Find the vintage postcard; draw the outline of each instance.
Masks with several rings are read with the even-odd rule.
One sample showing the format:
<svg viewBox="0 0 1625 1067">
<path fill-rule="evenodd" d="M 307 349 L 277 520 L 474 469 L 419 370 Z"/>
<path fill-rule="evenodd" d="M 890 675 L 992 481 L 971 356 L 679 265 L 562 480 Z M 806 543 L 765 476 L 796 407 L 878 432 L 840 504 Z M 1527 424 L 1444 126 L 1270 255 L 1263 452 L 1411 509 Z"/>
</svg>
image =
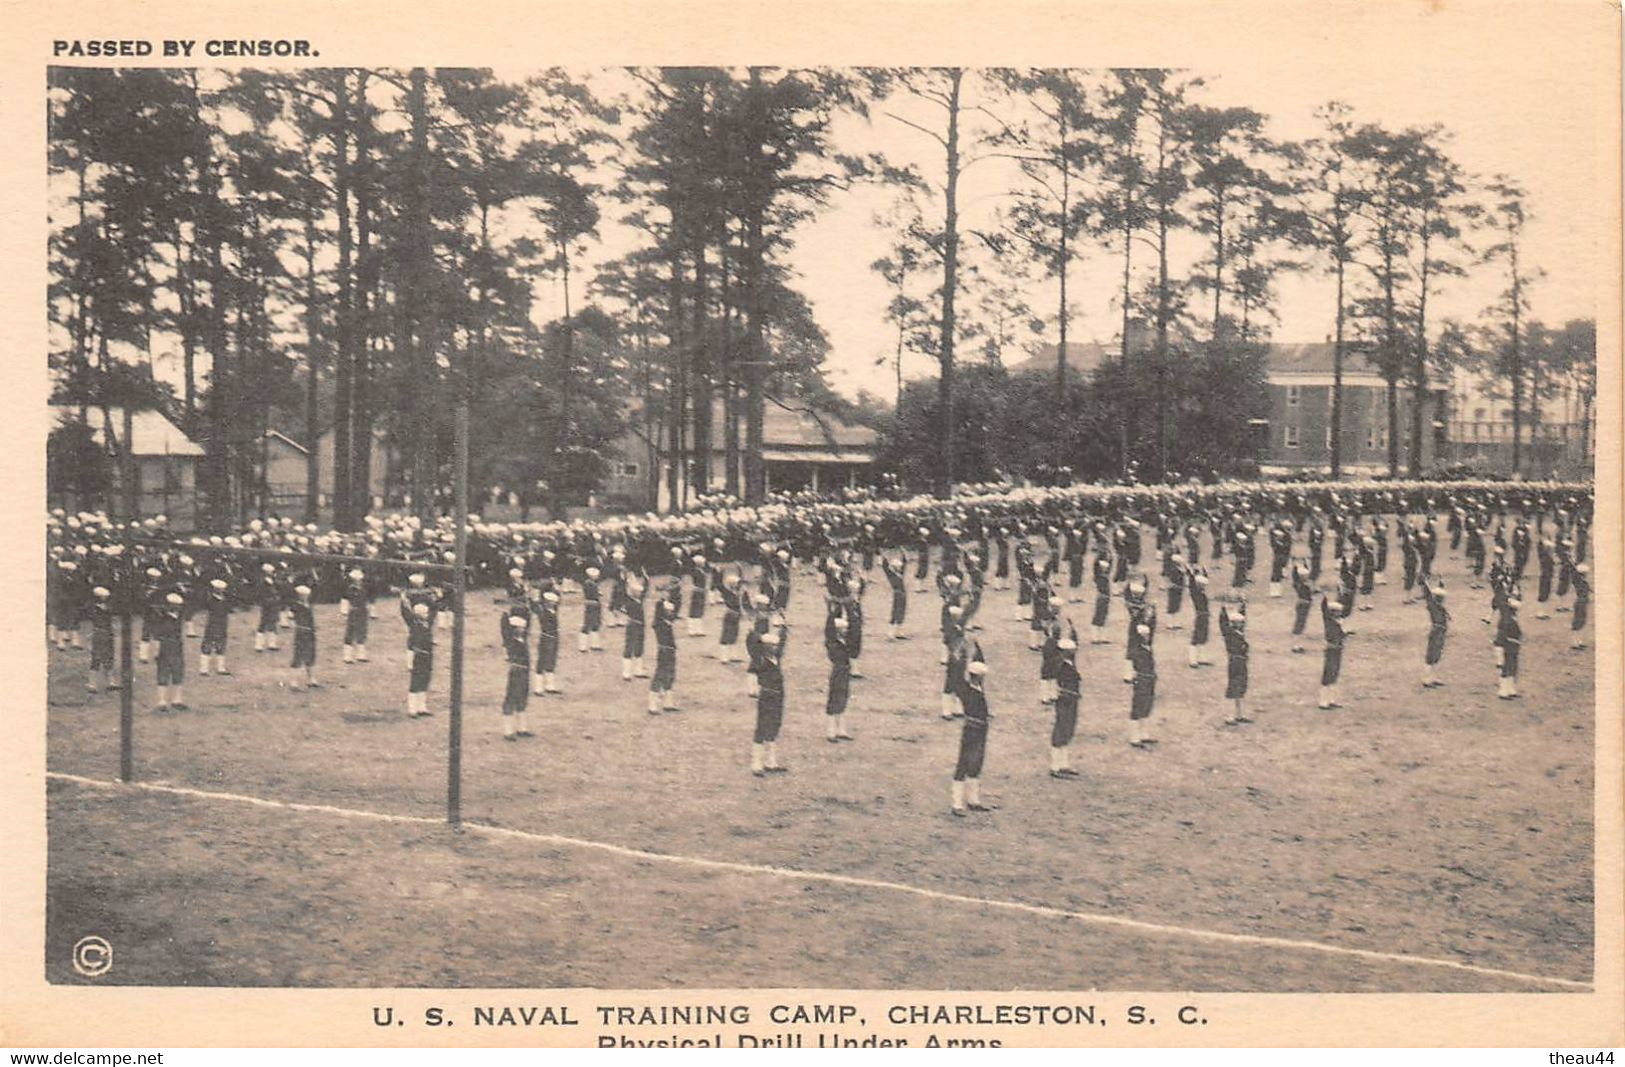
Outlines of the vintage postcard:
<svg viewBox="0 0 1625 1067">
<path fill-rule="evenodd" d="M 7 8 L 4 82 L 6 578 L 0 1041 L 17 1048 L 249 1046 L 861 1047 L 1423 1045 L 1601 1049 L 1622 1044 L 1620 11 L 1616 3 L 1473 0 L 418 4 L 289 2 L 272 6 L 25 4 Z"/>
</svg>

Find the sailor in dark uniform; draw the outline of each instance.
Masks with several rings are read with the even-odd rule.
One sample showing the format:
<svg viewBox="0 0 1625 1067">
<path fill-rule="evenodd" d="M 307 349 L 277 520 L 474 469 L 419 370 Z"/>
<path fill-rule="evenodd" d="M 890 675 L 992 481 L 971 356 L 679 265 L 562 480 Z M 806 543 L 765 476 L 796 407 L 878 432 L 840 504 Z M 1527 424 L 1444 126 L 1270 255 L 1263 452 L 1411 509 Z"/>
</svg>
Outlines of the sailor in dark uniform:
<svg viewBox="0 0 1625 1067">
<path fill-rule="evenodd" d="M 825 708 L 827 739 L 830 743 L 853 740 L 853 736 L 846 730 L 845 715 L 850 695 L 852 668 L 849 642 L 850 636 L 850 622 L 842 605 L 838 602 L 831 602 L 824 633 L 824 642 L 830 669 Z"/>
<path fill-rule="evenodd" d="M 1321 609 L 1325 638 L 1325 645 L 1318 706 L 1323 711 L 1343 706 L 1337 701 L 1337 689 L 1340 678 L 1343 651 L 1346 638 L 1353 632 L 1343 629 L 1342 620 L 1346 613 L 1346 606 L 1327 596 L 1322 598 Z"/>
<path fill-rule="evenodd" d="M 255 637 L 255 652 L 279 650 L 279 640 L 277 626 L 283 600 L 274 564 L 267 562 L 261 565 L 261 574 L 255 586 L 255 602 L 259 609 L 259 619 Z"/>
<path fill-rule="evenodd" d="M 436 599 L 429 590 L 422 589 L 421 574 L 411 576 L 419 580 L 414 590 L 410 589 L 401 596 L 401 612 L 408 631 L 407 640 L 409 675 L 408 683 L 407 714 L 412 717 L 423 717 L 431 714 L 427 707 L 427 692 L 432 674 Z"/>
<path fill-rule="evenodd" d="M 1139 622 L 1134 625 L 1133 634 L 1134 640 L 1130 652 L 1130 660 L 1133 670 L 1130 715 L 1130 745 L 1143 750 L 1156 742 L 1149 732 L 1149 721 L 1155 701 L 1156 668 L 1153 648 L 1154 628 L 1149 622 Z"/>
<path fill-rule="evenodd" d="M 1311 582 L 1318 581 L 1321 572 L 1325 535 L 1325 527 L 1319 516 L 1317 507 L 1315 516 L 1310 524 L 1307 536 L 1309 555 L 1309 577 Z"/>
<path fill-rule="evenodd" d="M 649 676 L 645 665 L 647 578 L 644 574 L 627 572 L 624 578 L 621 596 L 621 610 L 625 631 L 623 636 L 622 679 L 628 681 Z"/>
<path fill-rule="evenodd" d="M 112 592 L 106 585 L 93 586 L 88 612 L 91 623 L 91 660 L 87 675 L 87 689 L 91 692 L 98 692 L 98 678 L 101 688 L 110 690 L 117 687 L 112 678 L 114 651 Z"/>
<path fill-rule="evenodd" d="M 723 608 L 723 617 L 720 627 L 717 657 L 724 663 L 734 663 L 740 660 L 739 636 L 742 617 L 742 597 L 749 596 L 738 569 L 731 569 L 722 573 L 719 585 L 720 601 Z"/>
<path fill-rule="evenodd" d="M 1543 536 L 1538 543 L 1536 550 L 1538 571 L 1537 584 L 1537 604 L 1542 606 L 1537 609 L 1535 617 L 1539 619 L 1547 619 L 1551 617 L 1549 612 L 1545 607 L 1552 595 L 1555 570 L 1554 540 L 1549 536 Z"/>
<path fill-rule="evenodd" d="M 519 737 L 531 737 L 526 719 L 529 690 L 530 656 L 528 632 L 530 612 L 522 605 L 513 605 L 501 615 L 500 638 L 504 649 L 507 666 L 506 687 L 501 711 L 504 740 L 512 741 Z"/>
<path fill-rule="evenodd" d="M 1588 619 L 1591 595 L 1590 570 L 1588 563 L 1581 562 L 1574 564 L 1572 583 L 1574 596 L 1572 605 L 1571 628 L 1574 638 L 1570 647 L 1575 650 L 1583 650 L 1588 647 L 1583 635 L 1583 631 Z"/>
<path fill-rule="evenodd" d="M 1450 615 L 1445 605 L 1445 590 L 1442 584 L 1435 586 L 1423 578 L 1420 587 L 1429 618 L 1429 628 L 1425 647 L 1423 688 L 1441 688 L 1445 683 L 1438 678 L 1438 666 L 1445 648 Z"/>
<path fill-rule="evenodd" d="M 297 691 L 306 687 L 320 687 L 315 675 L 317 652 L 317 640 L 314 611 L 311 602 L 311 588 L 307 585 L 299 585 L 292 590 L 293 595 L 287 606 L 293 624 L 293 654 L 290 666 L 295 674 L 289 686 Z"/>
<path fill-rule="evenodd" d="M 783 721 L 785 690 L 782 667 L 783 643 L 786 637 L 786 630 L 782 625 L 776 628 L 768 628 L 758 636 L 757 675 L 758 684 L 756 721 L 752 747 L 751 772 L 758 777 L 776 773 L 786 773 L 788 769 L 778 759 L 777 742 Z"/>
<path fill-rule="evenodd" d="M 964 817 L 967 811 L 985 812 L 993 810 L 994 805 L 984 803 L 980 797 L 979 780 L 984 767 L 988 732 L 991 717 L 985 690 L 985 680 L 988 669 L 979 647 L 966 668 L 960 698 L 964 711 L 964 720 L 953 780 L 951 810 L 955 816 Z"/>
<path fill-rule="evenodd" d="M 1209 578 L 1205 569 L 1192 566 L 1187 569 L 1189 591 L 1193 612 L 1193 620 L 1188 651 L 1188 667 L 1197 668 L 1213 663 L 1208 657 L 1207 648 L 1210 636 L 1211 614 L 1208 587 Z"/>
<path fill-rule="evenodd" d="M 1495 639 L 1496 644 L 1502 651 L 1498 697 L 1504 700 L 1519 699 L 1521 695 L 1518 690 L 1517 683 L 1521 656 L 1522 632 L 1517 613 L 1521 604 L 1515 593 L 1506 599 L 1501 608 Z"/>
<path fill-rule="evenodd" d="M 1093 566 L 1093 578 L 1095 589 L 1095 600 L 1090 626 L 1090 644 L 1106 644 L 1109 640 L 1105 632 L 1112 595 L 1112 561 L 1106 553 L 1102 552 L 1096 556 Z"/>
<path fill-rule="evenodd" d="M 537 647 L 533 666 L 531 695 L 560 692 L 556 675 L 560 644 L 559 594 L 552 587 L 539 588 L 539 592 L 531 600 L 529 606 L 537 636 Z M 545 579 L 546 585 L 551 586 L 551 579 Z"/>
<path fill-rule="evenodd" d="M 1219 616 L 1219 629 L 1227 651 L 1227 682 L 1225 698 L 1233 702 L 1232 712 L 1225 721 L 1228 726 L 1252 722 L 1246 713 L 1244 702 L 1248 688 L 1250 647 L 1246 627 L 1246 604 L 1243 600 L 1238 606 L 1236 614 L 1232 617 L 1226 605 L 1221 605 Z"/>
<path fill-rule="evenodd" d="M 184 597 L 179 591 L 163 593 L 159 608 L 153 614 L 152 635 L 157 644 L 156 662 L 158 702 L 157 711 L 183 710 L 187 707 L 183 697 L 184 665 L 183 633 Z"/>
<path fill-rule="evenodd" d="M 906 570 L 907 564 L 907 555 L 901 555 L 896 559 L 884 554 L 881 557 L 881 566 L 891 591 L 891 599 L 888 636 L 893 640 L 902 640 L 908 638 L 902 629 L 906 620 L 907 606 Z"/>
<path fill-rule="evenodd" d="M 704 620 L 708 596 L 709 576 L 704 555 L 695 554 L 692 559 L 689 569 L 690 589 L 687 619 L 687 634 L 691 637 L 705 637 Z"/>
<path fill-rule="evenodd" d="M 603 615 L 600 582 L 600 569 L 590 564 L 583 572 L 580 582 L 583 593 L 583 618 L 581 628 L 578 634 L 577 648 L 580 653 L 603 651 L 602 639 Z"/>
<path fill-rule="evenodd" d="M 203 638 L 200 647 L 199 675 L 204 676 L 211 674 L 211 668 L 220 675 L 229 675 L 225 662 L 225 654 L 228 637 L 229 621 L 232 605 L 228 578 L 214 577 L 208 583 L 205 604 L 206 619 Z"/>
<path fill-rule="evenodd" d="M 653 631 L 657 647 L 657 659 L 648 697 L 648 710 L 650 714 L 679 710 L 674 690 L 678 663 L 675 629 L 676 608 L 670 596 L 662 596 L 656 601 Z"/>
<path fill-rule="evenodd" d="M 1050 742 L 1050 773 L 1052 778 L 1063 779 L 1079 777 L 1077 772 L 1071 769 L 1069 759 L 1070 746 L 1075 735 L 1081 690 L 1081 679 L 1076 663 L 1077 635 L 1075 629 L 1071 631 L 1057 643 L 1058 656 L 1055 674 L 1054 720 Z"/>
<path fill-rule="evenodd" d="M 1295 639 L 1301 637 L 1305 630 L 1313 602 L 1314 591 L 1310 571 L 1301 561 L 1294 563 L 1291 573 L 1291 580 L 1295 596 L 1294 619 L 1291 633 Z M 1301 655 L 1305 650 L 1305 646 L 1298 640 L 1294 640 L 1291 651 Z"/>
<path fill-rule="evenodd" d="M 1271 553 L 1271 565 L 1268 594 L 1272 598 L 1279 598 L 1283 596 L 1283 585 L 1287 565 L 1290 559 L 1293 542 L 1291 526 L 1287 521 L 1283 520 L 1270 527 L 1269 542 Z"/>
<path fill-rule="evenodd" d="M 368 608 L 370 593 L 365 574 L 359 567 L 348 572 L 339 606 L 339 613 L 344 622 L 342 661 L 347 664 L 358 662 L 369 662 L 366 648 L 368 637 Z"/>
</svg>

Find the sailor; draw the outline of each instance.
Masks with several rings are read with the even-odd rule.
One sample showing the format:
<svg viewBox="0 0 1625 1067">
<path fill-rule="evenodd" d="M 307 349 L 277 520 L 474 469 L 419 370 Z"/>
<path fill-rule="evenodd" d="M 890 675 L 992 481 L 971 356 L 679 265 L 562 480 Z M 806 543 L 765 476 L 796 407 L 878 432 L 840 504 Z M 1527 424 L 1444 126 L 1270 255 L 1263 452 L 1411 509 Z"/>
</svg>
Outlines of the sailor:
<svg viewBox="0 0 1625 1067">
<path fill-rule="evenodd" d="M 529 692 L 530 656 L 528 630 L 530 620 L 528 611 L 523 604 L 514 604 L 502 613 L 499 635 L 504 649 L 507 666 L 507 678 L 501 714 L 504 740 L 509 741 L 531 736 L 526 719 Z"/>
<path fill-rule="evenodd" d="M 1252 722 L 1247 715 L 1244 702 L 1248 687 L 1248 678 L 1250 646 L 1247 635 L 1246 601 L 1238 603 L 1236 614 L 1231 615 L 1227 605 L 1221 605 L 1219 616 L 1219 628 L 1227 651 L 1227 682 L 1225 698 L 1233 702 L 1231 713 L 1225 721 L 1228 726 Z"/>
<path fill-rule="evenodd" d="M 988 667 L 978 646 L 966 669 L 960 700 L 964 710 L 964 720 L 952 788 L 951 813 L 958 817 L 964 817 L 967 811 L 987 812 L 996 806 L 982 802 L 979 786 L 985 760 L 987 738 L 991 718 L 985 688 Z"/>
</svg>

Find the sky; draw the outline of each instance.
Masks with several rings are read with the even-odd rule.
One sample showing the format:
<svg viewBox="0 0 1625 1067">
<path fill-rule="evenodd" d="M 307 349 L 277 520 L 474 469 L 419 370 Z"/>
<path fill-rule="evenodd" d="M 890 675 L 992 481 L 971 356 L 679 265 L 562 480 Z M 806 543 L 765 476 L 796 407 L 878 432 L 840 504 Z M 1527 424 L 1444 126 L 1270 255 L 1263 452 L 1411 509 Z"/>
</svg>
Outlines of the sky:
<svg viewBox="0 0 1625 1067">
<path fill-rule="evenodd" d="M 1215 106 L 1249 106 L 1269 116 L 1268 134 L 1293 140 L 1315 135 L 1314 109 L 1335 98 L 1353 106 L 1355 120 L 1393 127 L 1439 124 L 1452 133 L 1447 149 L 1470 176 L 1510 175 L 1526 188 L 1531 219 L 1526 232 L 1526 260 L 1546 273 L 1531 293 L 1534 317 L 1551 322 L 1596 315 L 1599 291 L 1591 274 L 1599 263 L 1602 208 L 1590 195 L 1603 160 L 1593 139 L 1597 128 L 1595 81 L 1579 68 L 1551 62 L 1509 77 L 1477 55 L 1447 50 L 1429 54 L 1431 61 L 1397 66 L 1327 63 L 1323 54 L 1301 52 L 1235 68 L 1191 68 L 1209 83 L 1198 99 Z M 850 397 L 862 389 L 890 398 L 896 333 L 884 317 L 891 290 L 868 265 L 887 252 L 890 240 L 875 218 L 894 204 L 896 192 L 874 186 L 836 194 L 827 207 L 797 230 L 786 259 L 831 343 L 826 365 L 831 384 Z M 931 122 L 931 108 L 888 103 L 865 118 L 842 116 L 833 130 L 834 147 L 843 152 L 883 152 L 891 160 L 940 177 L 942 148 L 898 119 Z M 1069 279 L 1070 338 L 1112 342 L 1121 314 L 1111 305 L 1122 270 L 1116 251 L 1085 245 Z M 1280 280 L 1274 339 L 1290 342 L 1322 340 L 1331 332 L 1335 296 L 1328 276 L 1307 271 Z M 1506 285 L 1503 268 L 1483 264 L 1463 278 L 1446 279 L 1431 299 L 1430 319 L 1476 319 Z M 968 169 L 959 189 L 966 227 L 992 227 L 997 208 L 1006 203 L 1018 176 L 1006 161 L 990 160 Z M 611 259 L 629 249 L 637 237 L 607 220 L 591 260 Z M 1027 286 L 1027 300 L 1052 320 L 1057 305 L 1054 281 Z M 625 82 L 617 71 L 583 72 L 602 94 L 614 95 Z M 932 376 L 936 370 L 925 356 L 905 357 L 905 378 Z M 540 293 L 539 318 L 556 315 L 557 290 Z M 1181 250 L 1176 272 L 1189 264 L 1194 248 L 1187 242 Z M 1036 339 L 1055 341 L 1054 322 Z M 926 206 L 940 213 L 940 198 Z"/>
</svg>

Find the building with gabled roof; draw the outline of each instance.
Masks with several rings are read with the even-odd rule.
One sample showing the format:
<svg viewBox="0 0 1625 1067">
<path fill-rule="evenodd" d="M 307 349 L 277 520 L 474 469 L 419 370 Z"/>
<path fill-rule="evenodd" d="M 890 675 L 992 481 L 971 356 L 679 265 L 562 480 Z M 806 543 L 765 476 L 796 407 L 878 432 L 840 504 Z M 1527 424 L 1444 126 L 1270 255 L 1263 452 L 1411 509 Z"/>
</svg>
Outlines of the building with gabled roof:
<svg viewBox="0 0 1625 1067">
<path fill-rule="evenodd" d="M 198 469 L 205 451 L 160 410 L 137 410 L 131 413 L 133 454 L 135 461 L 137 510 L 141 517 L 167 516 L 180 528 L 187 528 L 199 512 Z M 83 410 L 83 423 L 95 444 L 107 450 L 117 500 L 122 501 L 122 488 L 117 486 L 121 465 L 110 460 L 123 449 L 124 410 L 120 407 L 89 406 Z M 81 407 L 75 404 L 53 404 L 49 406 L 52 431 L 81 421 Z M 101 502 L 75 500 L 69 486 L 47 486 L 52 505 L 78 509 L 96 506 Z M 109 418 L 111 423 L 111 447 L 107 435 Z"/>
<path fill-rule="evenodd" d="M 763 458 L 769 492 L 804 490 L 825 491 L 866 484 L 877 452 L 877 433 L 872 427 L 851 423 L 830 414 L 768 400 L 763 419 Z M 603 505 L 637 511 L 669 510 L 676 445 L 658 430 L 645 431 L 640 412 L 633 410 L 628 417 L 629 430 L 617 441 L 601 496 Z M 727 426 L 723 402 L 719 399 L 713 405 L 709 461 L 709 492 L 720 492 L 726 486 Z M 697 495 L 697 442 L 685 442 L 686 461 L 676 473 L 677 500 Z M 740 416 L 737 426 L 739 484 L 744 485 L 744 418 Z"/>
</svg>

